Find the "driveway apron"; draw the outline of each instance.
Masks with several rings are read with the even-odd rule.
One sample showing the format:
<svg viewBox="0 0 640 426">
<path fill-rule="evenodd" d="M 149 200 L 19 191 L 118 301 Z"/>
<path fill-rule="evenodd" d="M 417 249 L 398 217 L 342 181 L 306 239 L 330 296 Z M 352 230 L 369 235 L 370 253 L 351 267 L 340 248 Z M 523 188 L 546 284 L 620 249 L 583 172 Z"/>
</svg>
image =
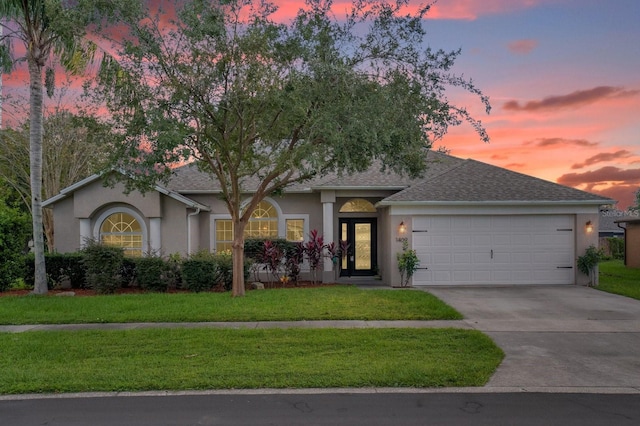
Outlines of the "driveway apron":
<svg viewBox="0 0 640 426">
<path fill-rule="evenodd" d="M 502 348 L 506 355 L 504 360 L 486 386 L 493 389 L 518 387 L 533 390 L 537 388 L 600 388 L 605 392 L 607 387 L 612 391 L 627 390 L 640 392 L 640 301 L 579 286 L 519 286 L 515 287 L 429 287 L 427 291 L 449 304 L 463 314 L 468 325 L 487 334 Z"/>
</svg>

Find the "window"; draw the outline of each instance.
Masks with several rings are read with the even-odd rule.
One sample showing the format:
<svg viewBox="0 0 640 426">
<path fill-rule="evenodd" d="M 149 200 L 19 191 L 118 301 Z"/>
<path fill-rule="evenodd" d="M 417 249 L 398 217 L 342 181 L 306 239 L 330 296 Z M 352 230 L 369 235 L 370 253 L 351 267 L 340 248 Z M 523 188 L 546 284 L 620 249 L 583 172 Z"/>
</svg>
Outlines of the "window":
<svg viewBox="0 0 640 426">
<path fill-rule="evenodd" d="M 294 242 L 300 242 L 304 240 L 304 219 L 288 219 L 284 222 L 286 222 L 286 240 Z"/>
<path fill-rule="evenodd" d="M 268 201 L 262 200 L 253 212 L 244 232 L 245 238 L 278 238 L 280 234 L 279 229 L 279 219 L 278 211 L 273 204 Z M 218 218 L 214 220 L 215 232 L 215 247 L 218 252 L 232 249 L 233 235 L 233 222 L 229 219 Z M 302 241 L 304 234 L 304 219 L 286 219 L 284 232 L 287 239 L 294 241 Z"/>
<path fill-rule="evenodd" d="M 364 199 L 359 198 L 355 198 L 348 201 L 340 208 L 340 213 L 357 212 L 366 212 L 375 213 L 376 209 L 372 203 Z"/>
<path fill-rule="evenodd" d="M 216 233 L 216 252 L 229 251 L 232 249 L 233 233 L 233 224 L 231 220 L 225 219 L 219 219 L 215 221 Z"/>
<path fill-rule="evenodd" d="M 245 238 L 278 238 L 278 219 L 277 212 L 273 206 L 268 201 L 261 201 L 253 212 L 245 229 Z"/>
<path fill-rule="evenodd" d="M 123 248 L 126 256 L 138 257 L 142 256 L 143 248 L 143 231 L 140 222 L 130 214 L 125 212 L 119 212 L 108 215 L 100 226 L 100 241 L 105 244 Z"/>
</svg>

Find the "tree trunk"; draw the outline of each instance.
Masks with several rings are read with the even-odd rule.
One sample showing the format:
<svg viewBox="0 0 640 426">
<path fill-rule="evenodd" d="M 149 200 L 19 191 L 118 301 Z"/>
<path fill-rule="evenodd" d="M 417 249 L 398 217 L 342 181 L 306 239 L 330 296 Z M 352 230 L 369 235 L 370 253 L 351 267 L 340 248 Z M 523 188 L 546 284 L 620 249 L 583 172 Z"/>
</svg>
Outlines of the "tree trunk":
<svg viewBox="0 0 640 426">
<path fill-rule="evenodd" d="M 30 176 L 34 251 L 35 259 L 34 294 L 46 294 L 48 291 L 44 251 L 43 215 L 42 206 L 42 152 L 43 130 L 43 93 L 42 68 L 33 58 L 29 58 L 28 63 L 30 78 Z"/>
<path fill-rule="evenodd" d="M 233 218 L 233 227 L 234 237 L 232 245 L 232 265 L 233 269 L 232 294 L 233 297 L 241 296 L 245 296 L 244 265 L 244 232 L 245 224 L 238 220 Z"/>
<path fill-rule="evenodd" d="M 48 252 L 54 252 L 54 231 L 53 214 L 51 209 L 43 209 L 43 225 L 46 247 Z M 46 197 L 46 190 L 45 195 Z"/>
</svg>

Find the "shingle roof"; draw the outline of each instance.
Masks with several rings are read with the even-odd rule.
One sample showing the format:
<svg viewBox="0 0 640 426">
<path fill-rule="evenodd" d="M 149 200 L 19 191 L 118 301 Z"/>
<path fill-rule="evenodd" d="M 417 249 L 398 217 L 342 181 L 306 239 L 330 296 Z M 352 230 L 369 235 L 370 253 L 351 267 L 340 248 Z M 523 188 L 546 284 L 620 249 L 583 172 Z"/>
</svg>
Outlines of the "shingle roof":
<svg viewBox="0 0 640 426">
<path fill-rule="evenodd" d="M 287 188 L 286 192 L 295 192 L 328 189 L 355 188 L 392 188 L 398 190 L 406 188 L 427 178 L 439 174 L 464 160 L 433 151 L 427 153 L 428 168 L 421 178 L 414 179 L 389 171 L 382 171 L 382 163 L 376 160 L 369 169 L 361 173 L 345 174 L 330 173 L 303 183 L 293 185 Z M 221 188 L 218 181 L 208 174 L 201 171 L 192 163 L 175 169 L 173 175 L 166 186 L 172 190 L 183 193 L 204 192 L 219 192 Z M 249 178 L 244 183 L 244 188 L 248 191 L 255 190 L 259 183 L 258 178 Z"/>
<path fill-rule="evenodd" d="M 640 217 L 638 213 L 634 212 L 625 211 L 614 209 L 603 209 L 600 211 L 599 226 L 599 232 L 605 232 L 620 233 L 625 232 L 617 225 L 616 221 L 621 221 L 639 219 Z"/>
<path fill-rule="evenodd" d="M 297 184 L 287 188 L 286 192 L 308 192 L 326 189 L 355 189 L 384 188 L 395 189 L 400 191 L 383 200 L 380 204 L 389 204 L 425 202 L 503 202 L 507 201 L 520 202 L 582 202 L 606 204 L 613 204 L 614 200 L 474 160 L 458 158 L 430 150 L 427 155 L 428 168 L 420 179 L 413 179 L 390 172 L 381 172 L 381 163 L 376 163 L 366 172 L 341 175 L 333 173 L 301 184 Z M 177 169 L 167 186 L 171 190 L 185 194 L 197 192 L 219 192 L 221 188 L 218 182 L 208 174 L 200 171 L 196 166 L 190 164 Z M 247 180 L 244 186 L 247 191 L 253 191 L 260 181 L 256 178 Z"/>
<path fill-rule="evenodd" d="M 591 202 L 605 204 L 615 202 L 610 199 L 583 191 L 473 160 L 469 159 L 462 161 L 440 174 L 427 179 L 387 198 L 381 202 L 392 204 L 406 202 L 530 202 Z"/>
</svg>

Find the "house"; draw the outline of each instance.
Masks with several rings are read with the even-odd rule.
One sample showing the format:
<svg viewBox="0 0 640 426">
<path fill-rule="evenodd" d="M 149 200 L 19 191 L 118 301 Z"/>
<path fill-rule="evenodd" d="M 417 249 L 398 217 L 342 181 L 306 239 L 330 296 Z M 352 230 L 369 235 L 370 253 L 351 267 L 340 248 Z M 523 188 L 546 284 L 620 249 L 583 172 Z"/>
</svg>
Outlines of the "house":
<svg viewBox="0 0 640 426">
<path fill-rule="evenodd" d="M 640 219 L 637 215 L 633 218 L 618 219 L 615 224 L 623 225 L 625 246 L 624 261 L 625 266 L 632 268 L 640 268 Z"/>
<path fill-rule="evenodd" d="M 630 215 L 630 212 L 627 212 L 613 208 L 606 207 L 600 210 L 600 214 L 598 232 L 600 238 L 614 237 L 623 238 L 624 236 L 624 228 L 618 225 L 617 221 L 627 219 L 638 218 L 637 215 L 634 217 Z"/>
<path fill-rule="evenodd" d="M 344 240 L 351 244 L 351 252 L 342 261 L 341 275 L 349 276 L 377 276 L 387 285 L 399 284 L 400 277 L 395 259 L 405 240 L 420 258 L 420 268 L 413 276 L 413 285 L 461 285 L 586 284 L 589 278 L 576 271 L 576 259 L 592 244 L 598 244 L 599 206 L 613 204 L 613 200 L 469 159 L 462 159 L 432 151 L 428 153 L 428 169 L 421 179 L 413 179 L 381 171 L 378 165 L 363 173 L 339 176 L 334 174 L 289 187 L 283 195 L 266 198 L 255 210 L 246 234 L 253 237 L 283 237 L 293 241 L 303 241 L 314 228 L 322 233 L 326 242 Z M 231 248 L 232 224 L 215 180 L 192 165 L 177 168 L 169 183 L 143 195 L 137 192 L 125 194 L 121 183 L 112 188 L 104 187 L 101 176 L 93 175 L 65 189 L 43 203 L 54 211 L 55 247 L 60 252 L 76 251 L 91 237 L 122 246 L 133 256 L 145 252 L 189 254 L 199 250 L 219 251 Z M 333 265 L 328 261 L 324 263 L 323 281 L 334 281 Z"/>
</svg>

